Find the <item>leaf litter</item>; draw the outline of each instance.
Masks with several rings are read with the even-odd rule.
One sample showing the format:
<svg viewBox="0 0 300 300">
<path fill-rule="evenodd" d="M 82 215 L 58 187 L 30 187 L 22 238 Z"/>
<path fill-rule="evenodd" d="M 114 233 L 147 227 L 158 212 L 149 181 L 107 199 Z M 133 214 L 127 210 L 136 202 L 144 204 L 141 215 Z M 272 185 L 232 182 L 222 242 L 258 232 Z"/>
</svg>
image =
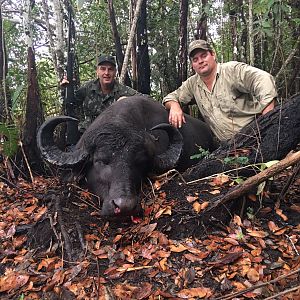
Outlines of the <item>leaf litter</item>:
<svg viewBox="0 0 300 300">
<path fill-rule="evenodd" d="M 88 192 L 71 185 L 63 185 L 56 179 L 48 179 L 36 176 L 33 184 L 19 179 L 15 187 L 8 186 L 5 182 L 0 182 L 0 299 L 7 299 L 164 299 L 269 299 L 280 293 L 280 299 L 300 299 L 299 276 L 300 270 L 299 179 L 285 199 L 278 204 L 269 197 L 263 200 L 252 194 L 246 202 L 246 208 L 241 212 L 241 205 L 234 204 L 219 211 L 208 220 L 203 220 L 201 213 L 209 204 L 209 200 L 216 194 L 224 194 L 233 183 L 228 176 L 222 176 L 209 182 L 190 186 L 183 185 L 178 178 L 169 182 L 156 180 L 151 188 L 145 187 L 143 191 L 143 200 L 144 216 L 135 220 L 113 221 L 100 219 L 98 204 Z M 58 198 L 62 206 L 64 225 L 70 245 L 71 259 L 67 259 L 65 243 L 54 202 Z M 277 190 L 280 192 L 283 182 L 279 177 Z M 247 214 L 248 207 L 255 213 Z"/>
</svg>

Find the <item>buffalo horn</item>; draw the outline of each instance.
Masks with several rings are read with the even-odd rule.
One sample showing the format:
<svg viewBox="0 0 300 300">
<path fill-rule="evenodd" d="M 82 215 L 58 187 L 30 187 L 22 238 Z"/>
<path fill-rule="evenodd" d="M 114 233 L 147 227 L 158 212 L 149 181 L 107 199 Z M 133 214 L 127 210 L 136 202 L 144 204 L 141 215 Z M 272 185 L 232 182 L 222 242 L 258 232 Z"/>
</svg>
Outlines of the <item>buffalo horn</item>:
<svg viewBox="0 0 300 300">
<path fill-rule="evenodd" d="M 74 118 L 66 116 L 57 116 L 48 119 L 42 124 L 38 131 L 37 136 L 37 145 L 40 151 L 43 158 L 50 163 L 62 167 L 71 167 L 76 165 L 87 158 L 88 154 L 86 150 L 81 148 L 77 149 L 71 152 L 64 152 L 58 148 L 54 141 L 54 131 L 56 127 L 60 124 L 64 122 L 78 122 L 78 120 Z"/>
<path fill-rule="evenodd" d="M 182 152 L 183 146 L 183 138 L 181 134 L 178 129 L 166 123 L 162 123 L 157 125 L 150 129 L 151 131 L 156 130 L 165 130 L 167 133 L 169 137 L 169 145 L 166 151 L 156 156 L 155 159 L 154 163 L 155 167 L 158 171 L 165 171 L 171 169 L 175 167 L 179 159 Z"/>
</svg>

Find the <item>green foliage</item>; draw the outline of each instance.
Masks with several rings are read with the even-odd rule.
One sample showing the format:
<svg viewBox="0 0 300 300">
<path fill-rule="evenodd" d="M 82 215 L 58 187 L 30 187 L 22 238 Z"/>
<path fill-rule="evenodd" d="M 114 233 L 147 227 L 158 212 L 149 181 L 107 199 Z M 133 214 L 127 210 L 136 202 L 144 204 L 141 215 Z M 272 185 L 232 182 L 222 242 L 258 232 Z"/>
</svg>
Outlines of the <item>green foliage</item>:
<svg viewBox="0 0 300 300">
<path fill-rule="evenodd" d="M 249 160 L 248 157 L 240 156 L 237 156 L 233 157 L 228 157 L 224 158 L 224 163 L 230 165 L 245 165 L 249 164 Z"/>
<path fill-rule="evenodd" d="M 209 151 L 204 149 L 203 149 L 200 145 L 198 149 L 199 151 L 200 152 L 194 155 L 190 156 L 190 159 L 201 159 L 205 157 L 209 157 L 210 156 L 210 152 Z"/>
<path fill-rule="evenodd" d="M 19 138 L 19 134 L 18 130 L 15 126 L 11 125 L 7 125 L 2 123 L 0 123 L 0 147 L 1 153 L 3 150 L 4 155 L 10 157 L 14 155 L 17 151 Z"/>
<path fill-rule="evenodd" d="M 246 213 L 249 220 L 253 220 L 255 216 L 254 213 L 254 209 L 251 207 L 247 207 L 247 212 Z"/>
</svg>

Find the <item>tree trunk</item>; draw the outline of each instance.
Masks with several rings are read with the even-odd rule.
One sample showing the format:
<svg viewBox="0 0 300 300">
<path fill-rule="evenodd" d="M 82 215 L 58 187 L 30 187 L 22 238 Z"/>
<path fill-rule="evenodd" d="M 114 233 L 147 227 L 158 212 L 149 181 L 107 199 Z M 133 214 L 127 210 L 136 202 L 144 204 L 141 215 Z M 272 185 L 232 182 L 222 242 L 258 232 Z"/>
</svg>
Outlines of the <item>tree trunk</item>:
<svg viewBox="0 0 300 300">
<path fill-rule="evenodd" d="M 53 6 L 55 18 L 55 25 L 56 47 L 53 51 L 56 58 L 56 64 L 58 80 L 60 81 L 64 74 L 65 70 L 65 65 L 66 61 L 64 53 L 65 53 L 66 47 L 65 40 L 64 23 L 64 19 L 63 8 L 60 0 L 53 0 Z"/>
<path fill-rule="evenodd" d="M 235 9 L 231 9 L 229 13 L 230 22 L 231 30 L 232 48 L 233 56 L 233 60 L 237 61 L 238 59 L 238 51 L 237 34 L 237 12 Z"/>
<path fill-rule="evenodd" d="M 37 129 L 41 124 L 43 120 L 42 115 L 42 107 L 40 98 L 37 78 L 37 74 L 34 51 L 33 50 L 31 22 L 30 16 L 32 3 L 28 0 L 27 0 L 25 4 L 24 13 L 24 30 L 26 37 L 28 57 L 28 61 L 27 81 L 28 85 L 27 90 L 27 100 L 26 105 L 25 124 L 24 124 L 22 140 L 27 159 L 33 163 L 33 166 L 39 167 L 40 163 L 39 154 L 36 143 L 36 135 Z"/>
<path fill-rule="evenodd" d="M 116 57 L 118 65 L 118 71 L 120 75 L 121 73 L 122 67 L 124 60 L 124 53 L 123 55 L 121 40 L 119 35 L 115 16 L 115 12 L 113 4 L 113 0 L 108 0 L 108 2 L 109 16 L 112 29 L 116 52 Z M 131 86 L 131 82 L 127 71 L 126 70 L 124 82 L 126 86 Z"/>
<path fill-rule="evenodd" d="M 253 36 L 254 38 L 253 31 L 253 0 L 249 0 L 248 4 L 249 6 L 249 15 L 248 28 L 248 32 L 249 50 L 249 63 L 250 65 L 254 65 L 254 41 Z"/>
<path fill-rule="evenodd" d="M 138 0 L 137 3 L 134 17 L 131 28 L 129 36 L 124 59 L 120 76 L 120 82 L 123 83 L 124 83 L 125 79 L 125 75 L 127 71 L 127 69 L 129 58 L 130 53 L 133 42 L 135 31 L 136 33 L 136 29 L 137 21 L 140 13 L 142 2 L 145 0 Z"/>
<path fill-rule="evenodd" d="M 194 38 L 196 39 L 200 39 L 207 40 L 207 15 L 205 11 L 205 9 L 207 5 L 207 0 L 203 0 L 201 1 L 202 5 L 202 10 L 200 19 L 197 23 L 196 32 L 195 30 Z"/>
<path fill-rule="evenodd" d="M 147 1 L 143 0 L 141 8 L 141 11 L 137 28 L 137 71 L 138 87 L 138 91 L 145 94 L 150 94 L 151 89 L 150 86 L 150 62 L 148 48 L 147 22 Z"/>
<path fill-rule="evenodd" d="M 180 3 L 180 14 L 179 35 L 179 56 L 178 75 L 178 79 L 177 86 L 179 87 L 182 83 L 184 81 L 187 79 L 187 23 L 188 11 L 189 1 L 187 0 L 181 0 Z"/>
<path fill-rule="evenodd" d="M 5 123 L 5 122 L 10 123 L 12 122 L 11 113 L 11 99 L 8 90 L 6 82 L 6 77 L 8 69 L 7 63 L 5 42 L 3 28 L 2 7 L 1 3 L 0 6 L 0 122 Z"/>
<path fill-rule="evenodd" d="M 228 142 L 223 144 L 211 154 L 211 158 L 204 159 L 185 172 L 184 177 L 189 181 L 234 169 L 234 166 L 224 163 L 224 158 L 230 157 L 232 158 L 237 156 L 237 152 L 242 154 L 239 156 L 247 156 L 249 160 L 249 164 L 261 163 L 284 158 L 291 150 L 295 149 L 300 140 L 300 95 L 296 95 L 290 99 L 285 101 L 282 106 L 278 106 L 267 114 L 259 117 L 246 126 Z M 243 176 L 247 176 L 253 172 L 253 168 L 245 169 L 239 171 Z"/>
</svg>

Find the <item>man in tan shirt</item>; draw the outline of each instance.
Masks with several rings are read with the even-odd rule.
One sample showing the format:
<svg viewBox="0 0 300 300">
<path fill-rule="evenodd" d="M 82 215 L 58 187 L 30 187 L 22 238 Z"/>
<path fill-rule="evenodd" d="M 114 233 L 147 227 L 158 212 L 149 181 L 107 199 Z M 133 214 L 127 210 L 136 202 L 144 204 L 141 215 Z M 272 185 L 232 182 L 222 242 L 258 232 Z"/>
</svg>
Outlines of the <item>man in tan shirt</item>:
<svg viewBox="0 0 300 300">
<path fill-rule="evenodd" d="M 273 109 L 275 100 L 277 94 L 274 79 L 269 73 L 241 62 L 232 61 L 225 63 L 217 63 L 215 53 L 209 44 L 203 40 L 195 40 L 189 44 L 188 54 L 191 60 L 192 67 L 196 74 L 188 78 L 178 89 L 164 97 L 163 103 L 169 111 L 169 122 L 175 127 L 181 127 L 185 120 L 183 112 L 179 103 L 189 104 L 194 98 L 204 119 L 216 136 L 221 141 L 228 140 L 243 127 L 248 124 L 254 119 L 256 115 L 264 114 Z"/>
</svg>

